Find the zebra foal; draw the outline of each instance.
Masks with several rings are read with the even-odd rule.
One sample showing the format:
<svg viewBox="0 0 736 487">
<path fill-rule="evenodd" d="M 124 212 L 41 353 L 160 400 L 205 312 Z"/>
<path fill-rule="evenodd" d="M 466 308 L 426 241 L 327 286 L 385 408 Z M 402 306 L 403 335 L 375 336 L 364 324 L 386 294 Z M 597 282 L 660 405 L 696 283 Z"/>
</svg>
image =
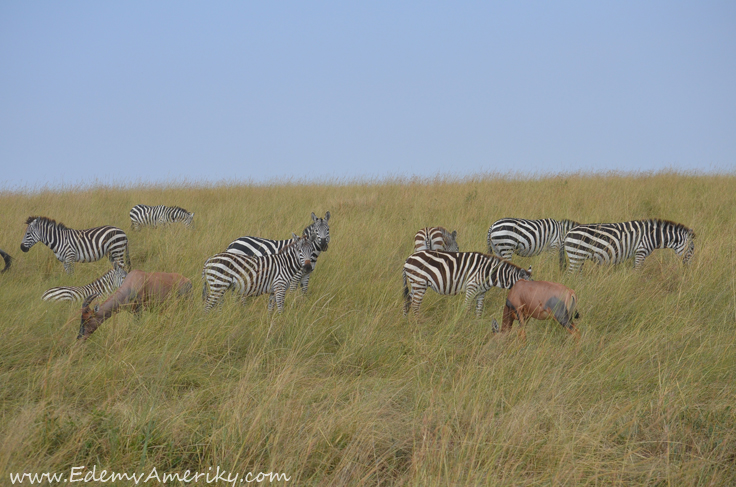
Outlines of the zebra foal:
<svg viewBox="0 0 736 487">
<path fill-rule="evenodd" d="M 290 285 L 290 290 L 295 291 L 300 282 L 303 294 L 307 293 L 309 280 L 312 272 L 316 266 L 317 259 L 322 252 L 328 249 L 330 238 L 329 226 L 330 212 L 327 211 L 324 218 L 319 218 L 312 212 L 311 217 L 314 222 L 303 230 L 302 236 L 315 237 L 311 254 L 311 269 L 307 271 L 302 269 L 296 274 Z M 262 256 L 280 253 L 287 246 L 292 243 L 293 239 L 279 240 L 274 240 L 258 237 L 247 236 L 241 237 L 230 243 L 225 252 L 246 256 Z"/>
<path fill-rule="evenodd" d="M 422 301 L 428 287 L 443 295 L 455 295 L 465 290 L 465 306 L 467 307 L 475 300 L 476 317 L 482 314 L 485 293 L 493 287 L 509 289 L 520 279 L 530 280 L 532 268 L 526 270 L 492 255 L 474 252 L 419 251 L 408 257 L 403 268 L 404 292 L 404 314 L 408 313 L 410 306 L 414 313 L 418 313 Z"/>
<path fill-rule="evenodd" d="M 489 229 L 487 237 L 488 252 L 507 260 L 511 260 L 514 252 L 523 257 L 529 257 L 538 255 L 544 251 L 558 249 L 562 247 L 565 236 L 571 229 L 578 225 L 576 221 L 566 220 L 543 219 L 531 220 L 512 218 L 503 218 L 493 223 Z"/>
<path fill-rule="evenodd" d="M 283 311 L 285 295 L 294 277 L 300 270 L 311 271 L 311 257 L 315 236 L 306 236 L 298 237 L 294 234 L 291 244 L 278 253 L 258 257 L 241 255 L 230 252 L 225 252 L 217 254 L 206 261 L 203 270 L 204 285 L 203 290 L 203 298 L 205 302 L 205 310 L 209 310 L 216 306 L 226 291 L 232 289 L 243 296 L 256 296 L 269 293 L 268 310 L 272 310 L 275 303 L 279 312 Z"/>
<path fill-rule="evenodd" d="M 78 287 L 55 287 L 48 290 L 42 295 L 42 300 L 55 302 L 66 301 L 83 301 L 88 297 L 94 295 L 98 295 L 102 296 L 111 294 L 121 286 L 127 275 L 126 271 L 114 262 L 113 268 L 96 280 L 84 286 Z"/>
<path fill-rule="evenodd" d="M 455 252 L 459 252 L 459 248 L 456 239 L 457 235 L 457 231 L 450 232 L 444 228 L 439 226 L 435 227 L 427 227 L 422 229 L 417 232 L 414 238 L 414 252 L 425 250 L 439 250 Z"/>
<path fill-rule="evenodd" d="M 152 226 L 155 228 L 159 225 L 165 225 L 177 222 L 182 222 L 186 227 L 190 226 L 193 220 L 194 212 L 191 213 L 184 209 L 176 206 L 170 207 L 161 205 L 155 206 L 151 206 L 140 204 L 133 207 L 129 213 L 133 230 L 140 230 L 142 226 Z"/>
<path fill-rule="evenodd" d="M 50 218 L 31 216 L 24 222 L 28 225 L 20 247 L 23 252 L 28 252 L 33 245 L 40 241 L 49 247 L 54 253 L 58 260 L 62 262 L 67 273 L 73 273 L 74 262 L 94 262 L 107 255 L 111 262 L 117 262 L 122 268 L 130 268 L 130 263 L 127 237 L 124 231 L 119 228 L 111 226 L 104 226 L 81 230 L 70 229 Z"/>
<path fill-rule="evenodd" d="M 617 223 L 589 224 L 576 226 L 568 233 L 560 250 L 560 268 L 565 269 L 565 253 L 569 261 L 568 273 L 580 272 L 585 261 L 589 259 L 601 264 L 619 264 L 632 257 L 634 258 L 634 269 L 638 269 L 647 256 L 651 254 L 653 250 L 669 248 L 673 249 L 677 255 L 682 257 L 683 264 L 688 264 L 694 252 L 695 244 L 695 232 L 681 224 L 665 220 L 655 219 L 649 219 Z"/>
</svg>

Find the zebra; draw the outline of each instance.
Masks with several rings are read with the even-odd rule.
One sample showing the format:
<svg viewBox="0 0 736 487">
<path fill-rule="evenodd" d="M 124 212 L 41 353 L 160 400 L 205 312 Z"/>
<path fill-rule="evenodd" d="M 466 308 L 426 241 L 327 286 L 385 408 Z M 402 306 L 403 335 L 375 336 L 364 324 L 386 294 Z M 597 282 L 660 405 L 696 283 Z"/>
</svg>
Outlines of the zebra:
<svg viewBox="0 0 736 487">
<path fill-rule="evenodd" d="M 115 262 L 112 269 L 96 280 L 84 286 L 78 287 L 55 287 L 48 290 L 42 295 L 42 300 L 55 302 L 64 301 L 83 301 L 88 297 L 94 295 L 106 295 L 111 294 L 121 286 L 127 275 L 127 272 Z"/>
<path fill-rule="evenodd" d="M 303 230 L 302 235 L 311 237 L 312 235 L 316 236 L 311 254 L 311 270 L 307 271 L 300 270 L 295 276 L 290 286 L 290 290 L 295 291 L 300 282 L 303 294 L 307 294 L 309 280 L 311 273 L 316 266 L 316 262 L 321 252 L 326 251 L 329 245 L 330 239 L 329 226 L 330 212 L 327 211 L 324 218 L 318 218 L 313 211 L 311 217 L 314 222 Z M 281 240 L 274 240 L 258 237 L 247 236 L 241 237 L 230 243 L 225 252 L 246 256 L 263 256 L 278 253 L 291 243 L 293 239 Z"/>
<path fill-rule="evenodd" d="M 300 270 L 311 270 L 310 258 L 316 235 L 296 237 L 293 233 L 292 243 L 278 253 L 261 256 L 245 256 L 230 252 L 222 252 L 210 258 L 205 262 L 202 275 L 204 280 L 203 295 L 206 310 L 210 310 L 217 304 L 229 288 L 244 296 L 256 296 L 269 293 L 268 310 L 272 310 L 275 302 L 279 313 L 283 311 L 285 295 L 289 285 Z"/>
<path fill-rule="evenodd" d="M 489 229 L 487 236 L 487 244 L 490 253 L 510 261 L 514 252 L 523 257 L 530 257 L 538 255 L 544 251 L 557 249 L 561 248 L 566 234 L 580 223 L 569 220 L 563 220 L 545 219 L 531 220 L 512 218 L 503 218 L 493 223 Z"/>
<path fill-rule="evenodd" d="M 422 229 L 417 232 L 414 238 L 414 252 L 425 250 L 442 250 L 446 251 L 459 252 L 459 248 L 456 239 L 457 231 L 450 232 L 444 228 L 439 227 L 427 227 Z"/>
<path fill-rule="evenodd" d="M 140 230 L 142 226 L 153 226 L 154 228 L 160 225 L 166 225 L 170 223 L 181 222 L 187 227 L 191 225 L 194 215 L 186 210 L 177 206 L 173 207 L 169 207 L 161 205 L 155 206 L 151 206 L 140 204 L 135 206 L 131 209 L 129 214 L 131 219 L 133 230 Z"/>
<path fill-rule="evenodd" d="M 72 275 L 74 268 L 74 262 L 94 262 L 107 255 L 111 262 L 117 262 L 121 267 L 130 268 L 130 263 L 127 237 L 124 231 L 119 228 L 111 226 L 104 226 L 81 230 L 76 230 L 68 228 L 63 224 L 46 217 L 31 216 L 26 220 L 27 229 L 20 247 L 23 252 L 28 252 L 33 245 L 40 241 L 46 245 L 52 250 L 59 261 L 63 262 L 65 271 Z"/>
<path fill-rule="evenodd" d="M 420 251 L 408 257 L 403 268 L 404 292 L 404 315 L 408 313 L 410 307 L 416 315 L 428 287 L 443 295 L 455 295 L 465 290 L 465 306 L 468 307 L 474 299 L 476 303 L 476 316 L 481 317 L 485 293 L 493 287 L 509 289 L 520 279 L 531 280 L 532 268 L 525 270 L 507 261 L 491 255 L 475 252 Z M 410 292 L 408 284 L 412 287 Z"/>
<path fill-rule="evenodd" d="M 560 267 L 564 270 L 566 253 L 570 263 L 567 273 L 579 272 L 582 268 L 585 260 L 590 259 L 600 264 L 619 264 L 634 256 L 634 269 L 638 269 L 646 257 L 655 249 L 672 248 L 678 256 L 682 256 L 683 264 L 687 265 L 692 257 L 695 246 L 695 232 L 681 224 L 670 221 L 657 219 L 648 219 L 617 223 L 589 224 L 577 226 L 568 232 L 560 251 Z"/>
<path fill-rule="evenodd" d="M 4 261 L 5 265 L 5 266 L 1 272 L 0 270 L 0 274 L 6 272 L 10 268 L 12 261 L 12 257 L 8 254 L 2 250 L 0 250 L 0 257 L 1 255 Z"/>
</svg>

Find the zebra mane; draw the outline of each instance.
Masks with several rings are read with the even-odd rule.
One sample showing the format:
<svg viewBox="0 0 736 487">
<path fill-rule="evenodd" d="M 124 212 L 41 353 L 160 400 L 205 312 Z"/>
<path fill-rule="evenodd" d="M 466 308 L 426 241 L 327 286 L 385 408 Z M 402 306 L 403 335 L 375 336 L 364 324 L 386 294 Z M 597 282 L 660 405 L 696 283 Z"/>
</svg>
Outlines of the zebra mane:
<svg viewBox="0 0 736 487">
<path fill-rule="evenodd" d="M 29 216 L 25 223 L 25 224 L 29 224 L 33 221 L 37 219 L 44 222 L 54 225 L 61 229 L 67 229 L 67 228 L 63 223 L 57 222 L 53 219 L 43 216 Z"/>
<path fill-rule="evenodd" d="M 189 213 L 188 211 L 181 207 L 177 206 L 172 206 L 170 208 L 182 211 L 182 212 Z"/>
<path fill-rule="evenodd" d="M 669 220 L 657 219 L 650 219 L 649 221 L 671 226 L 677 231 L 682 231 L 690 236 L 691 239 L 695 239 L 696 235 L 693 230 L 680 223 L 674 222 Z"/>
</svg>

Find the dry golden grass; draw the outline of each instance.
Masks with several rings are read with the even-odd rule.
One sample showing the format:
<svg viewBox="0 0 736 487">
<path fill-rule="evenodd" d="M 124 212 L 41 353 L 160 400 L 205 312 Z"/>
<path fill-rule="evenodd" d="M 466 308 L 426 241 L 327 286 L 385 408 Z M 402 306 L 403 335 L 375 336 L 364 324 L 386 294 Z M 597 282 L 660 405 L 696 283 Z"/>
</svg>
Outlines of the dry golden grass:
<svg viewBox="0 0 736 487">
<path fill-rule="evenodd" d="M 736 485 L 736 291 L 733 238 L 736 233 L 736 177 L 660 174 L 648 176 L 573 176 L 527 180 L 488 178 L 365 184 L 101 188 L 30 194 L 0 193 L 0 247 L 15 258 L 11 271 L 0 275 L 0 318 L 4 339 L 0 356 L 0 485 L 14 472 L 69 472 L 74 465 L 124 472 L 205 472 L 218 466 L 231 472 L 285 472 L 293 485 Z M 697 231 L 696 253 L 687 269 L 670 250 L 655 252 L 638 272 L 627 265 L 603 269 L 587 263 L 581 276 L 565 276 L 558 270 L 556 253 L 514 262 L 533 266 L 535 278 L 562 282 L 578 292 L 582 339 L 577 343 L 554 322 L 530 322 L 525 343 L 514 335 L 492 335 L 490 318 L 499 318 L 506 291 L 489 290 L 483 319 L 462 308 L 463 298 L 427 293 L 419 318 L 402 316 L 401 266 L 412 248 L 415 230 L 436 224 L 457 231 L 461 250 L 486 250 L 486 233 L 492 221 L 506 216 L 569 218 L 588 223 L 659 217 L 683 223 Z M 68 277 L 49 249 L 39 243 L 24 255 L 18 250 L 28 215 L 46 215 L 77 229 L 112 223 L 128 232 L 134 269 L 183 273 L 196 284 L 193 297 L 135 316 L 123 312 L 107 322 L 83 345 L 76 342 L 80 305 L 41 302 L 40 295 L 51 286 L 88 283 L 109 269 L 108 261 L 76 265 L 76 274 Z M 310 223 L 310 212 L 331 211 L 331 246 L 318 262 L 307 297 L 289 293 L 284 314 L 268 314 L 266 297 L 252 298 L 243 305 L 229 292 L 220 310 L 205 314 L 200 296 L 202 262 L 243 234 L 285 239 Z M 194 228 L 172 227 L 131 233 L 128 210 L 137 203 L 178 205 L 195 212 Z"/>
</svg>

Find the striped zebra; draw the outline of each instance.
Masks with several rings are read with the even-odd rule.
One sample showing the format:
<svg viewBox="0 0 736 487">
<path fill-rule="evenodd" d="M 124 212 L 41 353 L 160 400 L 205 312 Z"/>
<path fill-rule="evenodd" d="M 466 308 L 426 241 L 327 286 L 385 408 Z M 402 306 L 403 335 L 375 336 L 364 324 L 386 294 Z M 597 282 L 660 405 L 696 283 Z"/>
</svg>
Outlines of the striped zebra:
<svg viewBox="0 0 736 487">
<path fill-rule="evenodd" d="M 5 265 L 5 266 L 1 272 L 0 270 L 0 274 L 6 272 L 10 268 L 12 261 L 12 257 L 4 251 L 0 250 L 0 257 L 1 255 L 4 261 Z"/>
<path fill-rule="evenodd" d="M 111 294 L 121 286 L 127 275 L 126 271 L 114 262 L 113 268 L 98 279 L 84 286 L 78 287 L 55 287 L 48 290 L 42 295 L 42 300 L 55 302 L 66 301 L 83 301 L 88 297 L 94 295 L 100 295 L 102 296 Z"/>
<path fill-rule="evenodd" d="M 190 226 L 193 220 L 194 213 L 191 213 L 184 209 L 177 206 L 173 207 L 169 207 L 161 205 L 155 206 L 151 206 L 140 204 L 133 207 L 129 212 L 133 230 L 140 230 L 142 226 L 153 226 L 154 228 L 160 225 L 166 225 L 171 223 L 182 222 L 186 227 Z"/>
<path fill-rule="evenodd" d="M 529 257 L 538 255 L 544 251 L 558 249 L 562 247 L 565 235 L 579 223 L 569 220 L 561 220 L 545 219 L 531 220 L 512 218 L 504 218 L 493 223 L 489 229 L 487 237 L 488 252 L 507 260 L 511 260 L 514 252 L 523 257 Z"/>
<path fill-rule="evenodd" d="M 619 264 L 634 256 L 634 269 L 639 268 L 643 261 L 655 249 L 672 248 L 678 256 L 681 256 L 684 264 L 688 264 L 693 254 L 695 234 L 692 230 L 679 223 L 656 219 L 649 219 L 618 223 L 590 224 L 577 226 L 568 232 L 560 252 L 560 261 L 561 269 L 565 268 L 565 253 L 569 260 L 568 273 L 580 272 L 586 259 L 594 260 L 599 264 Z"/>
<path fill-rule="evenodd" d="M 444 228 L 439 227 L 426 227 L 417 232 L 414 238 L 414 252 L 425 250 L 441 250 L 455 252 L 459 252 L 459 248 L 456 241 L 457 231 L 450 232 Z"/>
<path fill-rule="evenodd" d="M 30 216 L 26 222 L 28 226 L 20 247 L 23 252 L 28 252 L 33 245 L 40 241 L 46 245 L 52 250 L 59 261 L 63 262 L 65 271 L 69 274 L 73 273 L 74 262 L 94 262 L 107 255 L 111 262 L 117 262 L 121 267 L 129 268 L 130 264 L 128 248 L 128 240 L 124 231 L 119 228 L 111 226 L 104 226 L 81 230 L 76 230 L 68 228 L 64 225 L 46 217 Z"/>
<path fill-rule="evenodd" d="M 302 235 L 308 237 L 315 236 L 311 258 L 311 270 L 307 271 L 299 270 L 290 286 L 290 290 L 295 291 L 300 282 L 303 294 L 307 294 L 309 279 L 316 265 L 316 261 L 322 251 L 327 251 L 330 242 L 329 223 L 330 214 L 328 210 L 324 218 L 319 218 L 312 212 L 311 217 L 314 222 L 303 230 Z M 226 252 L 232 253 L 244 256 L 264 256 L 278 253 L 291 243 L 293 239 L 281 240 L 272 240 L 259 237 L 246 236 L 236 239 L 227 247 Z"/>
<path fill-rule="evenodd" d="M 525 270 L 515 265 L 491 255 L 475 252 L 419 251 L 408 257 L 403 268 L 404 290 L 404 314 L 408 313 L 410 307 L 416 315 L 428 287 L 443 295 L 455 295 L 465 290 L 465 306 L 467 307 L 475 300 L 476 315 L 481 316 L 485 293 L 493 287 L 509 289 L 520 279 L 530 280 L 532 269 Z"/>
<path fill-rule="evenodd" d="M 268 309 L 272 310 L 275 302 L 280 313 L 283 309 L 286 291 L 297 273 L 302 269 L 311 270 L 310 256 L 316 236 L 297 237 L 295 233 L 291 244 L 278 253 L 261 256 L 245 256 L 229 252 L 220 253 L 208 259 L 204 264 L 203 273 L 204 284 L 203 291 L 203 298 L 205 302 L 205 310 L 209 310 L 216 306 L 226 291 L 232 289 L 243 297 L 269 294 Z"/>
</svg>

